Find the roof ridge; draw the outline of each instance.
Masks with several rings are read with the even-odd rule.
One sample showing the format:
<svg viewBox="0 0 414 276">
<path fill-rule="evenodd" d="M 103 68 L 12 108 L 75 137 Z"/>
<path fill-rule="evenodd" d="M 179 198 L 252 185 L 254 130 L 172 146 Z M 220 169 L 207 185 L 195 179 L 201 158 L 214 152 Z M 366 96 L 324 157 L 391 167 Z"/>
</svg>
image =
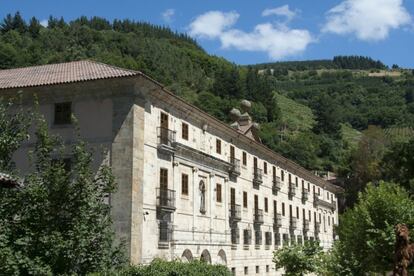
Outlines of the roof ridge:
<svg viewBox="0 0 414 276">
<path fill-rule="evenodd" d="M 138 74 L 144 74 L 141 71 L 135 70 L 130 69 L 116 66 L 111 64 L 104 63 L 96 60 L 90 59 L 89 59 L 78 60 L 80 61 L 85 61 L 90 62 L 101 65 L 113 68 L 119 70 L 127 71 Z"/>
</svg>

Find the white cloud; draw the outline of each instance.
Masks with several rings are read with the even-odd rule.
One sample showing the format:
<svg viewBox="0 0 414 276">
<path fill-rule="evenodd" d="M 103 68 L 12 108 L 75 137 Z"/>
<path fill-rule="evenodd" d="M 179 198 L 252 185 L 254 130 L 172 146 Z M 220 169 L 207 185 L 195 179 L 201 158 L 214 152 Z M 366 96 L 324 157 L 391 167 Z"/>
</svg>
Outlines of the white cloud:
<svg viewBox="0 0 414 276">
<path fill-rule="evenodd" d="M 271 60 L 277 60 L 303 52 L 314 39 L 308 30 L 300 29 L 291 29 L 284 24 L 280 24 L 265 23 L 256 25 L 252 32 L 246 32 L 232 27 L 238 21 L 239 14 L 235 12 L 231 12 L 227 13 L 218 11 L 211 11 L 198 16 L 189 26 L 189 34 L 195 37 L 211 39 L 219 39 L 223 49 L 228 49 L 232 48 L 243 51 L 255 51 L 266 52 Z"/>
<path fill-rule="evenodd" d="M 175 10 L 173 9 L 168 9 L 164 11 L 161 15 L 164 21 L 168 23 L 171 23 L 173 20 L 173 18 L 175 14 Z"/>
<path fill-rule="evenodd" d="M 46 28 L 47 26 L 48 28 L 48 19 L 45 19 L 40 21 L 40 25 L 41 25 Z"/>
<path fill-rule="evenodd" d="M 377 41 L 382 40 L 388 37 L 389 33 L 392 29 L 396 29 L 402 26 L 410 24 L 412 21 L 410 15 L 403 5 L 403 0 L 345 0 L 345 1 L 336 6 L 329 11 L 327 15 L 327 22 L 321 31 L 326 32 L 340 34 L 355 34 L 358 39 L 366 41 Z"/>
<path fill-rule="evenodd" d="M 290 10 L 289 5 L 285 5 L 280 7 L 272 9 L 266 9 L 262 12 L 262 16 L 269 16 L 273 15 L 286 17 L 287 21 L 291 21 L 297 14 L 297 11 L 294 11 Z"/>
<path fill-rule="evenodd" d="M 219 11 L 209 11 L 195 18 L 195 20 L 191 23 L 189 27 L 189 31 L 190 35 L 205 38 L 210 38 L 210 39 L 218 37 L 227 29 L 235 24 L 239 17 L 239 14 L 235 12 L 230 12 L 226 13 Z"/>
</svg>

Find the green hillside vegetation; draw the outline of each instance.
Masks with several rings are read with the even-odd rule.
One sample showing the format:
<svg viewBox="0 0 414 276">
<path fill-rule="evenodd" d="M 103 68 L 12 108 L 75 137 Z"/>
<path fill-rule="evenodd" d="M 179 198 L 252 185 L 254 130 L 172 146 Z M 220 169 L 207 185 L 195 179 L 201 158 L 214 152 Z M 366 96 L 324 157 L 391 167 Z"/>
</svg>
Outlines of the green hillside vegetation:
<svg viewBox="0 0 414 276">
<path fill-rule="evenodd" d="M 266 145 L 309 169 L 339 171 L 350 171 L 349 157 L 361 131 L 366 130 L 370 124 L 386 128 L 404 128 L 414 126 L 414 79 L 412 71 L 406 70 L 398 77 L 369 77 L 368 73 L 387 69 L 385 65 L 368 57 L 336 57 L 331 60 L 273 63 L 250 66 L 239 66 L 219 57 L 209 55 L 189 36 L 175 32 L 167 28 L 129 20 L 115 20 L 111 22 L 99 17 L 81 17 L 70 22 L 57 18 L 49 17 L 48 27 L 41 26 L 38 19 L 34 18 L 27 22 L 17 13 L 6 17 L 0 25 L 0 69 L 85 59 L 91 59 L 118 66 L 142 71 L 162 83 L 173 92 L 225 122 L 229 122 L 229 110 L 239 105 L 241 99 L 247 99 L 253 102 L 252 117 L 262 125 L 260 136 Z"/>
</svg>

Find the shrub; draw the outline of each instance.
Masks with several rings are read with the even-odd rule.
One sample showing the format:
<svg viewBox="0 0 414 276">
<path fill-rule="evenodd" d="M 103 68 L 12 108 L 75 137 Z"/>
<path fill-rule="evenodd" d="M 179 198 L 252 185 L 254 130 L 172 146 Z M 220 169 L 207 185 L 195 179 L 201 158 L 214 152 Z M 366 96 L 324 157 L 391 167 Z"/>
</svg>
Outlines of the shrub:
<svg viewBox="0 0 414 276">
<path fill-rule="evenodd" d="M 107 276 L 111 275 L 128 276 L 181 276 L 179 275 L 192 276 L 206 275 L 213 276 L 230 276 L 231 274 L 227 267 L 222 265 L 214 265 L 208 264 L 204 262 L 198 261 L 194 261 L 186 263 L 182 262 L 178 260 L 172 261 L 167 261 L 159 259 L 155 259 L 148 265 L 144 265 L 130 266 L 119 271 L 108 273 L 100 273 L 96 275 L 103 275 Z"/>
</svg>

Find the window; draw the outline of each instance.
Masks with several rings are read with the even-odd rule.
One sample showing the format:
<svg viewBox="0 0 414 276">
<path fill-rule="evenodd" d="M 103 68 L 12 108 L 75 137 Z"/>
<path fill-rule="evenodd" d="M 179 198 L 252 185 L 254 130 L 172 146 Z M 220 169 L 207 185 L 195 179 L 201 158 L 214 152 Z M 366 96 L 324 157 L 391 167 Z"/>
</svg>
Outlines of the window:
<svg viewBox="0 0 414 276">
<path fill-rule="evenodd" d="M 307 186 L 308 191 L 310 191 L 310 183 L 308 181 Z"/>
<path fill-rule="evenodd" d="M 309 221 L 311 221 L 311 210 L 309 210 L 308 213 Z"/>
<path fill-rule="evenodd" d="M 318 188 L 318 195 L 320 196 L 321 195 L 319 186 Z"/>
<path fill-rule="evenodd" d="M 222 185 L 217 183 L 216 186 L 216 201 L 218 202 L 222 202 Z"/>
<path fill-rule="evenodd" d="M 182 123 L 182 139 L 187 140 L 189 139 L 189 133 L 188 124 L 184 123 Z"/>
<path fill-rule="evenodd" d="M 248 267 L 246 267 L 248 266 L 244 267 L 244 274 L 247 275 L 248 275 Z"/>
<path fill-rule="evenodd" d="M 327 217 L 328 222 L 328 226 L 330 226 L 331 219 L 330 221 L 330 216 Z"/>
<path fill-rule="evenodd" d="M 296 216 L 299 220 L 299 207 L 296 207 Z"/>
<path fill-rule="evenodd" d="M 232 267 L 231 270 L 232 275 L 235 276 L 236 274 L 236 268 L 234 267 Z"/>
<path fill-rule="evenodd" d="M 255 245 L 261 245 L 262 243 L 262 231 L 260 230 L 255 230 Z"/>
<path fill-rule="evenodd" d="M 277 214 L 277 202 L 275 199 L 273 202 L 273 210 L 274 214 Z"/>
<path fill-rule="evenodd" d="M 168 189 L 168 170 L 163 168 L 161 168 L 160 171 L 160 188 L 162 189 L 166 189 L 164 190 Z"/>
<path fill-rule="evenodd" d="M 284 172 L 282 169 L 281 174 L 281 181 L 284 181 Z"/>
<path fill-rule="evenodd" d="M 281 244 L 280 233 L 276 232 L 274 232 L 275 240 L 275 244 L 276 246 L 280 246 Z"/>
<path fill-rule="evenodd" d="M 247 229 L 244 229 L 243 236 L 244 241 L 244 245 L 250 245 L 251 241 L 251 230 Z"/>
<path fill-rule="evenodd" d="M 264 161 L 264 174 L 267 174 L 267 163 L 268 162 Z"/>
<path fill-rule="evenodd" d="M 274 179 L 276 178 L 276 167 L 273 166 L 272 170 L 272 174 Z"/>
<path fill-rule="evenodd" d="M 216 140 L 216 152 L 217 154 L 221 154 L 221 140 L 217 139 Z"/>
<path fill-rule="evenodd" d="M 270 245 L 272 244 L 272 233 L 270 232 L 265 232 L 265 245 L 269 246 Z"/>
<path fill-rule="evenodd" d="M 181 189 L 182 195 L 188 195 L 188 179 L 189 179 L 187 174 L 182 174 L 181 181 Z"/>
<path fill-rule="evenodd" d="M 260 267 L 258 266 L 256 266 L 256 274 L 260 273 Z"/>
<path fill-rule="evenodd" d="M 248 203 L 247 192 L 243 192 L 243 206 L 244 208 L 248 208 Z"/>
<path fill-rule="evenodd" d="M 245 152 L 243 152 L 242 157 L 243 161 L 242 159 L 243 163 L 243 165 L 246 166 L 247 164 L 247 153 Z"/>
<path fill-rule="evenodd" d="M 268 273 L 270 270 L 270 266 L 268 265 L 266 265 L 266 272 Z"/>
<path fill-rule="evenodd" d="M 60 125 L 71 124 L 71 117 L 72 111 L 71 102 L 66 102 L 64 103 L 57 103 L 55 104 L 54 117 L 54 124 L 56 125 Z"/>
<path fill-rule="evenodd" d="M 298 177 L 295 177 L 295 184 L 297 188 L 298 186 Z"/>
<path fill-rule="evenodd" d="M 285 216 L 285 203 L 282 203 L 282 216 Z"/>
<path fill-rule="evenodd" d="M 265 212 L 268 212 L 268 198 L 265 197 L 264 200 L 264 206 Z"/>
</svg>

